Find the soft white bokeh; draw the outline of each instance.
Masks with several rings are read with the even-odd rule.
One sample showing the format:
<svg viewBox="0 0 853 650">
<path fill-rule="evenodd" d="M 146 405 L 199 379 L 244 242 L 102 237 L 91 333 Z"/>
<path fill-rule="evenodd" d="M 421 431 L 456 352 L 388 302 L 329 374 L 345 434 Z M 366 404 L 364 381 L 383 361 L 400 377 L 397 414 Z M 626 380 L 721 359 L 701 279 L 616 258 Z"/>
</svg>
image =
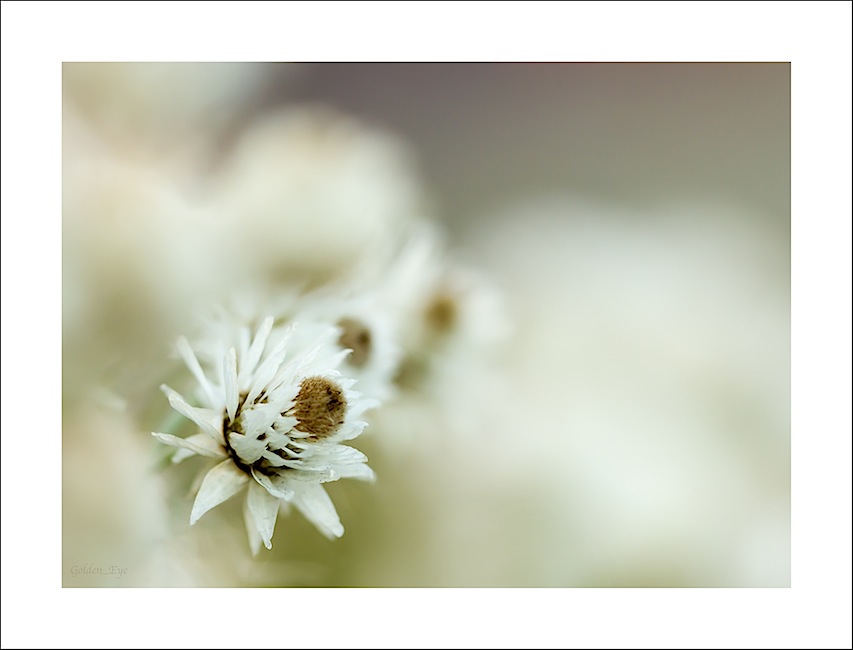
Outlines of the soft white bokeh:
<svg viewBox="0 0 853 650">
<path fill-rule="evenodd" d="M 110 62 L 106 63 L 64 63 L 63 68 L 63 94 L 65 102 L 83 115 L 129 156 L 142 157 L 170 152 L 179 147 L 211 140 L 210 136 L 251 103 L 270 75 L 271 67 L 252 63 L 192 63 Z"/>
<path fill-rule="evenodd" d="M 397 138 L 385 132 L 367 127 L 330 109 L 316 106 L 281 110 L 250 123 L 210 179 L 207 197 L 216 216 L 215 227 L 230 244 L 231 263 L 243 265 L 247 272 L 282 282 L 324 280 L 356 265 L 361 258 L 373 256 L 387 246 L 386 239 L 406 223 L 427 213 L 427 199 L 416 172 L 413 156 Z"/>
<path fill-rule="evenodd" d="M 167 535 L 169 518 L 166 485 L 155 465 L 155 456 L 150 452 L 151 445 L 137 436 L 135 423 L 119 399 L 102 392 L 87 395 L 86 406 L 63 423 L 63 546 L 64 582 L 65 586 L 124 586 L 143 583 L 147 578 L 139 573 L 139 566 Z M 115 565 L 127 573 L 104 574 L 86 571 L 87 567 L 106 570 Z"/>
<path fill-rule="evenodd" d="M 169 342 L 191 322 L 192 315 L 234 281 L 216 261 L 220 245 L 210 235 L 204 211 L 165 170 L 154 164 L 137 164 L 117 154 L 101 137 L 81 124 L 69 110 L 66 120 L 63 174 L 63 325 L 66 391 L 81 390 L 81 379 L 91 382 L 109 381 L 112 389 L 124 394 L 144 392 L 162 369 Z"/>
<path fill-rule="evenodd" d="M 388 528 L 391 540 L 353 572 L 367 584 L 458 586 L 786 586 L 790 584 L 790 506 L 789 337 L 786 241 L 768 231 L 759 215 L 734 206 L 702 201 L 646 212 L 570 197 L 533 200 L 492 216 L 487 233 L 473 228 L 462 240 L 477 239 L 480 265 L 505 292 L 514 334 L 501 345 L 500 364 L 457 364 L 443 379 L 453 390 L 406 396 L 376 413 L 376 435 L 398 442 L 404 430 L 406 445 L 387 445 L 375 466 L 383 489 L 400 492 L 399 501 L 379 494 L 389 522 L 401 517 L 405 524 Z M 418 513 L 403 519 L 404 501 Z"/>
<path fill-rule="evenodd" d="M 482 262 L 506 288 L 519 332 L 510 345 L 513 396 L 493 448 L 497 457 L 512 457 L 522 486 L 527 485 L 530 508 L 541 513 L 541 528 L 535 537 L 549 550 L 537 569 L 547 584 L 786 585 L 790 583 L 790 415 L 789 307 L 786 241 L 763 227 L 761 217 L 739 207 L 697 201 L 649 213 L 565 198 L 529 202 L 494 218 L 482 247 Z M 749 565 L 762 544 L 762 561 Z"/>
</svg>

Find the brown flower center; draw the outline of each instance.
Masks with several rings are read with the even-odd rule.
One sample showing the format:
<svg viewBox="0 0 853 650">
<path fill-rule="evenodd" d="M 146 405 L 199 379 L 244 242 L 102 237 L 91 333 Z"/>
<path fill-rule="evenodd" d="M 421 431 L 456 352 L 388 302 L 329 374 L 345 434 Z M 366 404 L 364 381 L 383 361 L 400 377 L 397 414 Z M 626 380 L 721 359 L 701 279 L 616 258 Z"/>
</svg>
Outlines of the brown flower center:
<svg viewBox="0 0 853 650">
<path fill-rule="evenodd" d="M 315 438 L 324 438 L 335 433 L 344 422 L 347 404 L 343 391 L 339 386 L 330 380 L 323 377 L 308 377 L 301 382 L 299 391 L 295 399 L 295 404 L 289 413 L 297 419 L 298 423 L 295 428 L 302 432 L 311 434 Z"/>
<path fill-rule="evenodd" d="M 342 348 L 348 348 L 352 350 L 351 354 L 348 358 L 349 363 L 354 366 L 359 368 L 365 365 L 368 361 L 370 357 L 372 345 L 372 338 L 370 330 L 360 321 L 348 317 L 344 317 L 338 322 L 338 326 L 342 328 L 342 332 L 338 342 Z"/>
</svg>

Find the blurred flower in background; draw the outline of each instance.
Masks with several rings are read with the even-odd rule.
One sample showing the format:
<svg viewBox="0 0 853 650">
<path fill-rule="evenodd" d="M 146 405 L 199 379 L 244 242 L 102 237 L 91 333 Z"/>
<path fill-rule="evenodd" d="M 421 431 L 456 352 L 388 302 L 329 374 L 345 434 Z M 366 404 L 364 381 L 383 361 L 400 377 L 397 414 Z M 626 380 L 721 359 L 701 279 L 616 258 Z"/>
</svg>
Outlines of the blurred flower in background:
<svg viewBox="0 0 853 650">
<path fill-rule="evenodd" d="M 787 65 L 454 65 L 64 64 L 63 69 L 63 580 L 64 586 L 784 586 L 790 584 L 789 249 L 789 86 Z M 169 407 L 158 386 L 171 385 L 194 407 L 207 406 L 214 432 L 243 436 L 252 428 L 237 422 L 238 399 L 255 391 L 250 375 L 276 344 L 251 348 L 266 315 L 279 333 L 296 322 L 281 368 L 323 330 L 323 351 L 355 390 L 378 405 L 364 413 L 365 432 L 351 443 L 376 474 L 376 483 L 332 480 L 348 473 L 329 461 L 323 485 L 347 529 L 340 539 L 325 539 L 309 506 L 277 520 L 274 546 L 254 556 L 246 540 L 242 498 L 228 499 L 189 525 L 204 460 L 168 461 L 173 452 L 150 435 L 172 443 L 203 432 Z M 259 428 L 234 465 L 237 478 L 256 462 L 305 461 L 302 432 L 275 452 Z M 174 351 L 178 338 L 187 335 L 219 398 L 212 399 Z M 255 490 L 265 505 L 249 539 L 269 545 L 278 504 Z M 297 408 L 300 374 L 285 397 Z M 270 415 L 283 428 L 287 407 Z"/>
</svg>

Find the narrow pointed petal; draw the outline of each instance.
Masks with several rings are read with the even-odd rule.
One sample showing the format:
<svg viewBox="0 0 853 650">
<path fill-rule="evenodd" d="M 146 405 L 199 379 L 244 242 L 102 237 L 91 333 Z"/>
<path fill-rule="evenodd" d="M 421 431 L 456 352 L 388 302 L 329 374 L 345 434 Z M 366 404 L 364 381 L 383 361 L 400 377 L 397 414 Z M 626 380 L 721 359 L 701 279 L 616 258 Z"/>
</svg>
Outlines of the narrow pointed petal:
<svg viewBox="0 0 853 650">
<path fill-rule="evenodd" d="M 267 431 L 280 416 L 279 412 L 276 408 L 266 404 L 257 404 L 248 409 L 244 408 L 242 411 L 242 422 L 243 430 L 247 436 L 254 438 Z"/>
<path fill-rule="evenodd" d="M 324 345 L 324 342 L 320 342 L 306 349 L 290 360 L 290 362 L 294 375 L 302 375 L 306 367 L 312 362 Z"/>
<path fill-rule="evenodd" d="M 289 486 L 288 481 L 279 476 L 268 476 L 253 469 L 252 474 L 256 481 L 273 496 L 281 499 L 290 500 L 294 494 L 292 487 Z"/>
<path fill-rule="evenodd" d="M 328 538 L 338 538 L 343 535 L 344 529 L 334 506 L 324 488 L 318 484 L 306 484 L 299 485 L 292 502 L 303 514 L 311 522 Z"/>
<path fill-rule="evenodd" d="M 221 444 L 224 444 L 224 440 L 220 431 L 220 427 L 214 424 L 212 420 L 213 412 L 207 409 L 201 409 L 190 406 L 181 395 L 166 385 L 165 384 L 160 387 L 168 398 L 169 402 L 173 409 L 196 424 L 202 431 Z"/>
<path fill-rule="evenodd" d="M 335 464 L 342 464 L 363 463 L 367 461 L 367 456 L 362 452 L 352 447 L 341 445 L 337 445 L 326 453 L 327 458 Z"/>
<path fill-rule="evenodd" d="M 241 386 L 255 369 L 260 359 L 267 342 L 274 320 L 272 317 L 266 317 L 260 326 L 244 359 L 241 359 L 241 365 L 239 375 Z"/>
<path fill-rule="evenodd" d="M 285 358 L 285 349 L 286 341 L 281 341 L 265 360 L 260 365 L 254 375 L 254 380 L 247 396 L 246 402 L 250 404 L 259 396 L 261 392 L 273 378 Z"/>
<path fill-rule="evenodd" d="M 244 435 L 232 432 L 229 436 L 229 442 L 234 450 L 246 464 L 251 464 L 260 459 L 267 447 L 266 442 L 250 438 Z"/>
<path fill-rule="evenodd" d="M 367 426 L 365 422 L 361 421 L 348 421 L 338 431 L 327 439 L 330 442 L 341 442 L 351 440 L 359 436 Z"/>
<path fill-rule="evenodd" d="M 152 435 L 161 442 L 171 446 L 179 448 L 183 452 L 190 452 L 194 454 L 211 458 L 225 457 L 227 454 L 223 448 L 214 441 L 207 434 L 196 434 L 183 439 L 173 435 L 156 432 L 152 432 Z M 178 457 L 177 453 L 172 462 L 179 462 L 188 456 L 186 453 L 181 453 L 179 460 L 174 459 Z"/>
<path fill-rule="evenodd" d="M 271 465 L 274 467 L 285 467 L 288 461 L 275 453 L 271 451 L 264 451 L 262 454 L 263 458 Z"/>
<path fill-rule="evenodd" d="M 237 493 L 248 481 L 247 474 L 238 469 L 230 459 L 228 459 L 217 465 L 207 473 L 203 481 L 193 506 L 190 521 L 191 525 L 197 522 L 199 518 L 212 508 L 220 504 Z"/>
<path fill-rule="evenodd" d="M 177 340 L 177 349 L 185 363 L 203 389 L 208 401 L 208 406 L 212 407 L 218 402 L 215 398 L 215 390 L 203 371 L 188 341 L 183 336 Z"/>
<path fill-rule="evenodd" d="M 380 401 L 373 398 L 360 398 L 355 402 L 355 406 L 350 410 L 349 417 L 354 420 L 360 418 L 363 414 L 369 410 L 375 409 L 381 405 Z"/>
<path fill-rule="evenodd" d="M 232 347 L 226 355 L 224 362 L 224 376 L 226 411 L 232 423 L 235 419 L 237 406 L 239 398 L 238 394 L 237 379 L 236 350 Z"/>
<path fill-rule="evenodd" d="M 375 473 L 367 464 L 348 464 L 346 465 L 340 465 L 335 468 L 340 478 L 350 478 L 367 481 L 375 481 Z"/>
<path fill-rule="evenodd" d="M 258 532 L 257 525 L 249 508 L 247 499 L 244 503 L 243 513 L 244 515 L 244 521 L 246 528 L 251 551 L 254 556 L 258 554 L 262 540 Z"/>
<path fill-rule="evenodd" d="M 273 429 L 269 429 L 266 431 L 268 447 L 271 449 L 279 449 L 284 448 L 291 442 L 289 438 L 283 434 Z M 292 454 L 294 452 L 288 452 Z"/>
<path fill-rule="evenodd" d="M 287 471 L 287 475 L 289 480 L 295 483 L 319 483 L 332 482 L 337 480 L 341 477 L 335 469 L 326 465 L 324 466 L 297 466 Z M 288 461 L 285 466 L 292 463 Z"/>
<path fill-rule="evenodd" d="M 248 489 L 247 506 L 253 517 L 259 534 L 266 548 L 272 549 L 271 540 L 275 525 L 280 501 L 257 483 L 251 481 Z"/>
<path fill-rule="evenodd" d="M 177 449 L 172 456 L 171 461 L 173 464 L 177 464 L 191 457 L 196 455 L 195 453 L 186 449 Z"/>
</svg>

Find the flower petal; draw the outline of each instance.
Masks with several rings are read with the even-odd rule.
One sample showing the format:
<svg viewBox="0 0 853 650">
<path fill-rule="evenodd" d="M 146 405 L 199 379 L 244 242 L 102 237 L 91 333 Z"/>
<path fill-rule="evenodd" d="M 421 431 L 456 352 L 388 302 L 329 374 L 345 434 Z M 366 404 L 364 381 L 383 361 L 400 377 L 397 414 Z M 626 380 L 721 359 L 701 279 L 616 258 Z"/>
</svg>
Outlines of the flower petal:
<svg viewBox="0 0 853 650">
<path fill-rule="evenodd" d="M 203 389 L 208 399 L 208 406 L 213 408 L 217 401 L 215 398 L 215 390 L 203 371 L 191 347 L 186 338 L 182 337 L 177 340 L 177 349 L 187 366 Z"/>
<path fill-rule="evenodd" d="M 152 432 L 152 435 L 160 441 L 168 445 L 179 448 L 180 451 L 173 456 L 173 462 L 179 462 L 190 455 L 195 454 L 202 456 L 213 458 L 223 457 L 227 455 L 223 448 L 214 441 L 207 434 L 196 434 L 183 439 L 173 435 L 156 432 Z M 189 455 L 185 452 L 191 452 Z"/>
<path fill-rule="evenodd" d="M 247 436 L 255 438 L 264 433 L 270 428 L 279 416 L 279 411 L 268 404 L 256 404 L 248 408 L 244 406 L 241 417 L 243 430 Z"/>
<path fill-rule="evenodd" d="M 359 480 L 374 481 L 376 477 L 374 472 L 367 464 L 348 464 L 337 466 L 335 468 L 340 478 L 351 478 Z"/>
<path fill-rule="evenodd" d="M 245 402 L 251 404 L 260 394 L 273 378 L 284 360 L 287 340 L 282 340 L 264 361 L 260 365 L 254 375 L 254 379 Z"/>
<path fill-rule="evenodd" d="M 236 350 L 232 346 L 226 354 L 224 362 L 224 380 L 226 408 L 229 418 L 232 422 L 234 421 L 239 398 L 237 386 L 237 377 Z"/>
<path fill-rule="evenodd" d="M 300 485 L 292 499 L 293 503 L 303 514 L 311 522 L 329 539 L 343 536 L 344 530 L 334 506 L 322 485 L 305 483 Z"/>
<path fill-rule="evenodd" d="M 289 480 L 301 483 L 321 483 L 337 481 L 340 477 L 337 471 L 327 464 L 320 467 L 305 466 L 298 468 L 294 468 L 286 470 L 286 475 Z"/>
<path fill-rule="evenodd" d="M 259 328 L 245 357 L 241 361 L 239 376 L 241 387 L 245 384 L 247 379 L 255 369 L 262 354 L 274 322 L 273 317 L 266 317 Z"/>
<path fill-rule="evenodd" d="M 333 448 L 326 451 L 325 456 L 332 462 L 336 464 L 342 464 L 365 463 L 368 457 L 362 452 L 352 447 L 341 445 L 335 445 Z"/>
<path fill-rule="evenodd" d="M 174 465 L 180 463 L 196 454 L 186 449 L 177 449 L 172 456 L 171 461 Z"/>
<path fill-rule="evenodd" d="M 353 439 L 359 436 L 367 426 L 366 422 L 362 421 L 348 421 L 343 424 L 339 430 L 327 439 L 328 442 L 339 442 Z"/>
<path fill-rule="evenodd" d="M 305 376 L 306 370 L 314 360 L 322 348 L 326 345 L 326 341 L 320 339 L 320 341 L 303 350 L 292 358 L 290 362 L 290 369 L 294 376 Z M 324 335 L 325 338 L 330 333 L 336 332 L 335 328 L 330 327 Z"/>
<path fill-rule="evenodd" d="M 372 398 L 363 398 L 363 397 L 354 402 L 355 404 L 348 414 L 351 419 L 355 420 L 361 417 L 367 411 L 378 407 L 382 404 L 379 400 Z"/>
<path fill-rule="evenodd" d="M 218 426 L 213 423 L 212 419 L 214 412 L 207 409 L 200 409 L 189 405 L 181 395 L 163 383 L 160 388 L 167 396 L 170 404 L 174 410 L 193 422 L 204 432 L 220 444 L 224 444 L 224 440 Z"/>
<path fill-rule="evenodd" d="M 293 496 L 294 492 L 287 480 L 277 475 L 267 475 L 252 469 L 252 474 L 256 481 L 273 496 L 280 499 L 290 500 Z"/>
<path fill-rule="evenodd" d="M 248 489 L 247 506 L 254 520 L 257 530 L 267 549 L 272 549 L 271 539 L 275 525 L 280 501 L 257 483 L 251 482 Z"/>
<path fill-rule="evenodd" d="M 285 467 L 288 461 L 275 453 L 271 451 L 264 451 L 262 455 L 267 462 L 274 467 Z"/>
<path fill-rule="evenodd" d="M 243 513 L 250 547 L 253 555 L 257 555 L 259 551 L 261 543 L 261 538 L 254 518 L 248 506 L 248 498 L 244 503 Z"/>
<path fill-rule="evenodd" d="M 197 522 L 200 517 L 208 511 L 226 500 L 235 494 L 245 485 L 248 480 L 247 474 L 238 469 L 231 460 L 227 459 L 211 469 L 204 478 L 192 509 L 190 520 L 191 525 Z"/>
<path fill-rule="evenodd" d="M 266 430 L 268 446 L 271 449 L 285 449 L 291 442 L 289 437 L 273 429 Z M 289 452 L 292 456 L 296 452 Z"/>
<path fill-rule="evenodd" d="M 246 464 L 251 464 L 260 459 L 267 447 L 266 442 L 261 440 L 253 439 L 241 434 L 233 432 L 229 434 L 229 441 L 232 448 Z"/>
</svg>

